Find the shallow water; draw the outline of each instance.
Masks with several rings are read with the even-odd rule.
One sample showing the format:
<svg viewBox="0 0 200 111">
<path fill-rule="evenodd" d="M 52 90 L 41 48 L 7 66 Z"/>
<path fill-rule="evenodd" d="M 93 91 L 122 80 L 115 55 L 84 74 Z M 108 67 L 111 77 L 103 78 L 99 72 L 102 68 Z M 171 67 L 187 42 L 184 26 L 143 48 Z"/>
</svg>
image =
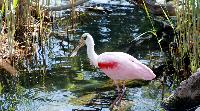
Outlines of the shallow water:
<svg viewBox="0 0 200 111">
<path fill-rule="evenodd" d="M 45 51 L 40 46 L 38 52 L 38 64 L 29 64 L 27 70 L 19 72 L 20 78 L 7 81 L 8 84 L 1 82 L 0 87 L 0 110 L 32 111 L 57 111 L 96 110 L 109 111 L 109 107 L 114 98 L 114 86 L 109 84 L 113 83 L 101 71 L 90 65 L 86 55 L 86 47 L 81 48 L 77 56 L 73 58 L 68 57 L 77 43 L 80 36 L 83 32 L 89 32 L 94 38 L 96 52 L 99 54 L 106 51 L 121 51 L 126 52 L 134 56 L 142 62 L 150 67 L 153 65 L 159 65 L 163 60 L 162 56 L 159 51 L 156 41 L 152 38 L 148 39 L 138 38 L 136 37 L 145 31 L 149 31 L 151 26 L 144 14 L 140 9 L 135 8 L 132 14 L 117 14 L 103 15 L 93 14 L 85 18 L 85 22 L 80 25 L 78 31 L 75 35 L 65 36 L 52 35 L 46 42 Z M 161 84 L 155 80 L 148 83 L 138 82 L 129 84 L 125 96 L 122 101 L 122 104 L 125 104 L 124 108 L 128 108 L 128 110 L 139 111 L 158 111 L 161 109 L 160 104 L 162 93 Z M 59 27 L 58 31 L 63 32 L 64 28 Z M 151 61 L 150 58 L 154 58 Z"/>
</svg>

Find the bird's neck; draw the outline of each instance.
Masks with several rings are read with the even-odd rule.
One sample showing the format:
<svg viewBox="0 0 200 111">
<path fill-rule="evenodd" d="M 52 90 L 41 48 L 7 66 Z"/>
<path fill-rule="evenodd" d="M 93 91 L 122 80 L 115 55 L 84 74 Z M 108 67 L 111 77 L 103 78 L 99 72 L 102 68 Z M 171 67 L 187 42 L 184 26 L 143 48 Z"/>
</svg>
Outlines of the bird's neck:
<svg viewBox="0 0 200 111">
<path fill-rule="evenodd" d="M 90 58 L 90 63 L 95 66 L 98 67 L 98 65 L 97 61 L 98 55 L 95 53 L 94 49 L 94 45 L 89 45 L 91 46 L 87 46 L 87 53 L 89 60 Z"/>
</svg>

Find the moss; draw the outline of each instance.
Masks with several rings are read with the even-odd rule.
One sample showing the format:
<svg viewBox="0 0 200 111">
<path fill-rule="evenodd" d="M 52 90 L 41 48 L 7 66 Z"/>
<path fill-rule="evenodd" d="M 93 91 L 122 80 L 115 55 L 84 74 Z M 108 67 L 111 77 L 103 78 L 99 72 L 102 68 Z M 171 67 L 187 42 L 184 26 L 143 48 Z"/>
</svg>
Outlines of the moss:
<svg viewBox="0 0 200 111">
<path fill-rule="evenodd" d="M 72 98 L 69 102 L 72 104 L 77 105 L 82 105 L 89 104 L 90 100 L 91 100 L 97 95 L 94 93 L 89 93 L 91 94 L 84 95 L 80 97 L 76 98 Z"/>
<path fill-rule="evenodd" d="M 84 83 L 87 81 L 80 81 L 77 83 L 74 84 L 79 84 L 77 85 L 79 86 L 74 89 L 73 88 L 73 92 L 79 93 L 77 94 L 80 95 L 84 95 L 85 93 L 98 92 L 98 91 L 102 92 L 112 90 L 113 90 L 117 87 L 113 84 L 113 80 L 109 79 L 105 81 L 91 80 L 89 80 L 88 83 Z M 140 87 L 148 84 L 149 83 L 148 81 L 136 80 L 129 80 L 131 81 L 126 81 L 126 87 Z M 122 82 L 119 83 L 121 87 L 122 83 Z"/>
<path fill-rule="evenodd" d="M 122 100 L 119 106 L 114 106 L 113 111 L 131 111 L 131 107 L 133 106 L 133 102 L 129 101 Z"/>
</svg>

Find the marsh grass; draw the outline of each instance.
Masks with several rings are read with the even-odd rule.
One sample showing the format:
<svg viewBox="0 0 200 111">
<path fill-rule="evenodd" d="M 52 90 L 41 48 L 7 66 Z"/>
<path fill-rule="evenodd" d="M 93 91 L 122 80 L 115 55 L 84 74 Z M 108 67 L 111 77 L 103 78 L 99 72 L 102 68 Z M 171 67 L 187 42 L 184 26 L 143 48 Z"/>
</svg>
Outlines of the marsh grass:
<svg viewBox="0 0 200 111">
<path fill-rule="evenodd" d="M 48 22 L 49 12 L 45 10 L 44 10 L 42 6 L 45 5 L 45 6 L 50 4 L 50 0 L 4 0 L 0 2 L 1 9 L 0 10 L 0 28 L 4 37 L 6 36 L 8 40 L 9 46 L 10 55 L 12 58 L 13 54 L 12 56 L 14 49 L 14 43 L 15 41 L 19 42 L 19 48 L 21 48 L 21 46 L 26 48 L 29 47 L 37 41 L 35 40 L 39 40 L 39 45 L 40 45 L 44 46 L 47 39 L 47 37 L 51 31 L 49 29 L 49 20 Z M 69 32 L 70 29 L 74 30 L 76 25 L 76 15 L 74 3 L 77 1 L 75 0 L 70 0 L 70 1 L 73 6 L 72 5 L 71 15 L 64 21 L 68 21 L 63 25 L 68 25 L 64 27 L 68 27 L 66 32 Z M 1 30 L 4 28 L 6 30 Z M 34 35 L 31 34 L 35 33 L 34 34 Z M 60 19 L 62 18 L 57 18 Z M 43 41 L 45 42 L 40 42 Z"/>
<path fill-rule="evenodd" d="M 172 18 L 168 16 L 168 13 L 164 6 L 160 5 L 160 7 L 163 11 L 164 17 L 174 31 L 174 40 L 170 45 L 169 43 L 169 48 L 170 60 L 172 60 L 173 66 L 175 69 L 175 71 L 172 78 L 173 83 L 172 88 L 173 89 L 183 80 L 188 78 L 191 74 L 197 71 L 197 70 L 200 66 L 200 14 L 200 1 L 198 0 L 182 0 L 181 6 L 179 0 L 174 0 L 176 13 L 176 21 L 175 26 L 173 23 L 171 19 Z M 143 7 L 149 20 L 152 25 L 150 33 L 151 32 L 157 39 L 157 43 L 159 44 L 161 53 L 163 53 L 163 50 L 160 43 L 161 39 L 160 40 L 156 34 L 156 28 L 154 27 L 154 23 L 152 17 L 148 8 L 146 5 L 145 0 L 141 0 L 143 1 Z M 162 83 L 163 83 L 162 98 L 164 97 L 165 91 L 165 84 L 164 82 L 167 76 L 164 70 L 163 75 L 162 75 L 164 79 Z M 165 57 L 164 61 L 167 66 L 170 65 L 167 61 L 170 61 Z"/>
<path fill-rule="evenodd" d="M 178 43 L 179 57 L 178 57 L 180 61 L 178 63 L 180 67 L 181 68 L 186 67 L 188 64 L 188 67 L 190 67 L 192 72 L 195 72 L 200 66 L 200 25 L 200 1 L 198 0 L 183 0 L 180 6 L 177 0 L 176 5 L 176 10 L 177 24 L 176 31 L 178 34 L 176 41 Z M 187 63 L 186 57 L 190 58 L 189 59 L 189 63 Z"/>
<path fill-rule="evenodd" d="M 164 16 L 174 31 L 175 36 L 174 39 L 174 43 L 177 44 L 177 48 L 176 52 L 171 52 L 174 62 L 173 62 L 178 72 L 187 72 L 182 74 L 185 75 L 189 75 L 192 73 L 190 72 L 195 72 L 200 66 L 200 61 L 199 63 L 200 57 L 200 9 L 200 1 L 198 0 L 184 0 L 180 1 L 178 0 L 174 0 L 175 5 L 176 9 L 176 25 L 173 24 L 172 21 L 168 15 L 168 12 L 163 8 L 166 8 L 160 5 L 161 8 L 163 12 Z M 152 16 L 148 13 L 150 12 L 147 7 L 144 0 L 142 0 L 143 2 L 144 9 L 152 25 L 152 29 L 154 33 L 156 31 L 153 25 Z M 162 48 L 160 44 L 160 40 L 158 38 L 157 40 L 161 51 L 162 53 Z"/>
</svg>

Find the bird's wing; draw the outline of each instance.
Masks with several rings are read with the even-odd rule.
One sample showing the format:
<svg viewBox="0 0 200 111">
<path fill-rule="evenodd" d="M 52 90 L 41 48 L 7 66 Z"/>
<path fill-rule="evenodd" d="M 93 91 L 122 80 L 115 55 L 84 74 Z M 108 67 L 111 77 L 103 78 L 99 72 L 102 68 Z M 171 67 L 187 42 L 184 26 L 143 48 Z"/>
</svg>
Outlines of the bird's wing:
<svg viewBox="0 0 200 111">
<path fill-rule="evenodd" d="M 115 60 L 114 61 L 122 58 L 125 59 L 127 59 L 133 62 L 140 63 L 141 63 L 141 62 L 132 56 L 126 53 L 120 52 L 107 52 L 100 54 L 98 58 L 97 62 L 106 62 L 107 60 L 107 62 L 111 61 Z"/>
<path fill-rule="evenodd" d="M 107 68 L 116 66 L 117 63 L 119 67 L 119 65 L 127 66 L 129 64 L 138 64 L 135 66 L 139 66 L 144 65 L 141 62 L 132 56 L 128 54 L 121 52 L 106 52 L 101 54 L 100 54 L 97 60 L 97 65 L 98 63 L 99 68 L 106 67 L 104 68 L 108 67 Z"/>
<path fill-rule="evenodd" d="M 128 54 L 121 52 L 106 52 L 101 54 L 100 54 L 97 60 L 99 68 L 106 74 L 111 78 L 114 79 L 119 79 L 123 80 L 132 79 L 139 79 L 150 80 L 155 77 L 154 73 L 152 72 L 150 68 L 143 64 L 138 60 L 132 56 Z"/>
</svg>

